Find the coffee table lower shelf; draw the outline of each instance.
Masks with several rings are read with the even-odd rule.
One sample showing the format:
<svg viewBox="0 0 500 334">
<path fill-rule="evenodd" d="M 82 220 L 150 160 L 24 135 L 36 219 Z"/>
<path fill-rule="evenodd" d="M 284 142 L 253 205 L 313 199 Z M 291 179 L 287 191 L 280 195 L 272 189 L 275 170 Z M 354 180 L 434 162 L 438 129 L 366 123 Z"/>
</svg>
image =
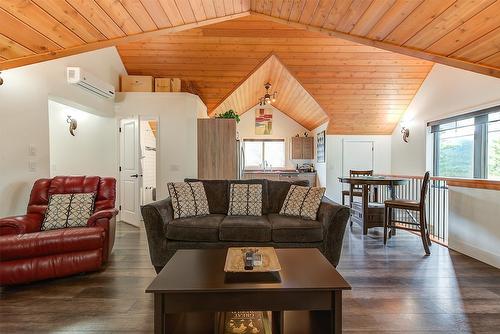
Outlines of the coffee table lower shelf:
<svg viewBox="0 0 500 334">
<path fill-rule="evenodd" d="M 302 310 L 268 311 L 271 315 L 271 326 L 273 334 L 342 333 L 342 291 L 334 291 L 332 294 L 332 308 L 329 310 Z M 173 313 L 169 313 L 165 312 L 164 304 L 161 294 L 155 294 L 155 301 L 154 324 L 155 334 L 219 334 L 223 332 L 219 325 L 220 313 L 216 312 L 205 311 L 201 312 Z M 250 308 L 244 310 L 253 310 Z"/>
<path fill-rule="evenodd" d="M 175 315 L 169 315 L 165 329 L 165 333 L 178 334 L 218 334 L 223 332 L 218 326 L 219 315 L 217 313 L 201 312 L 196 313 L 186 313 Z M 320 312 L 308 311 L 284 311 L 284 323 L 283 334 L 332 333 L 324 323 L 329 318 Z M 272 334 L 280 333 L 273 329 Z"/>
</svg>

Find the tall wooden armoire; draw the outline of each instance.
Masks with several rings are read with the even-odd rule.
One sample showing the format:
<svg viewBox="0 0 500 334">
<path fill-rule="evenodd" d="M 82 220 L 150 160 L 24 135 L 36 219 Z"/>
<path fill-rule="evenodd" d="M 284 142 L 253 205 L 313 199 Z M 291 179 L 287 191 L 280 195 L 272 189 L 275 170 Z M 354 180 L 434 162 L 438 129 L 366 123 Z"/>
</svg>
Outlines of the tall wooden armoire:
<svg viewBox="0 0 500 334">
<path fill-rule="evenodd" d="M 238 175 L 238 164 L 237 166 L 238 157 L 236 135 L 236 121 L 233 119 L 198 119 L 197 135 L 198 151 L 198 179 L 236 179 Z"/>
</svg>

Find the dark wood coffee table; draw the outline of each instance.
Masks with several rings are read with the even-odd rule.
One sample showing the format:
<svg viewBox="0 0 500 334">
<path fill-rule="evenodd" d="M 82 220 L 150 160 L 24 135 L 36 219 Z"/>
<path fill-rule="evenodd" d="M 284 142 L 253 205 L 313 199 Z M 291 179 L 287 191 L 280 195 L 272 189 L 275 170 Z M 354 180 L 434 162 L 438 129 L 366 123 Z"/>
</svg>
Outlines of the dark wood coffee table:
<svg viewBox="0 0 500 334">
<path fill-rule="evenodd" d="M 352 288 L 317 249 L 276 249 L 282 269 L 280 273 L 281 283 L 225 283 L 224 267 L 226 250 L 178 250 L 145 291 L 154 294 L 154 323 L 155 333 L 213 333 L 217 325 L 217 313 L 229 311 L 272 311 L 272 324 L 273 334 L 290 333 L 342 333 L 342 291 Z M 308 312 L 283 312 L 300 310 Z"/>
</svg>

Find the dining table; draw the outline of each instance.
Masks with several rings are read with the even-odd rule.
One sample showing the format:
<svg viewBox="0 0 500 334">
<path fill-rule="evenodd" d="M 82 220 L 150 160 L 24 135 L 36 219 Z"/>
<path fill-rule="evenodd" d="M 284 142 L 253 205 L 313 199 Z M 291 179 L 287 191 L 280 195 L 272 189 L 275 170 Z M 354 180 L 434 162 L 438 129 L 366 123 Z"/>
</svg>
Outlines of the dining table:
<svg viewBox="0 0 500 334">
<path fill-rule="evenodd" d="M 387 186 L 389 191 L 389 199 L 396 199 L 396 187 L 408 184 L 409 180 L 404 178 L 388 176 L 352 176 L 350 177 L 340 177 L 338 178 L 341 183 L 349 185 L 349 205 L 351 209 L 351 226 L 354 221 L 361 226 L 364 235 L 368 234 L 368 229 L 374 227 L 384 227 L 384 220 L 385 208 L 384 203 L 379 202 L 380 186 Z M 354 201 L 354 191 L 361 189 L 361 201 Z M 374 191 L 369 191 L 371 187 Z M 392 233 L 396 233 L 393 229 Z"/>
</svg>

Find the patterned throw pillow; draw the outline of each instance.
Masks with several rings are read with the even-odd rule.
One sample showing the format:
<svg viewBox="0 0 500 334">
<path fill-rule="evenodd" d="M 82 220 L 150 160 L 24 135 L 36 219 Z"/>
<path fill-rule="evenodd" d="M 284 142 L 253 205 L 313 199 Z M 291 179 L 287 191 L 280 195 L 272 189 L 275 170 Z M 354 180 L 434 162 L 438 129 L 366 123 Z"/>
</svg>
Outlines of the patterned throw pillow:
<svg viewBox="0 0 500 334">
<path fill-rule="evenodd" d="M 262 184 L 250 184 L 230 183 L 230 190 L 229 205 L 228 216 L 262 216 Z"/>
<path fill-rule="evenodd" d="M 174 214 L 174 219 L 197 216 L 209 215 L 209 210 L 208 203 L 204 187 L 202 182 L 179 182 L 175 183 L 168 183 L 167 185 L 172 203 Z"/>
<path fill-rule="evenodd" d="M 41 230 L 50 230 L 71 227 L 83 227 L 87 225 L 88 220 L 93 213 L 95 197 L 95 193 L 79 193 L 75 194 L 52 194 L 49 198 L 49 202 L 41 228 Z"/>
<path fill-rule="evenodd" d="M 282 207 L 280 211 L 281 215 L 295 216 L 303 219 L 316 220 L 317 216 L 317 212 L 321 203 L 321 201 L 325 192 L 325 188 L 313 187 L 308 187 L 292 185 L 289 190 Z"/>
</svg>

